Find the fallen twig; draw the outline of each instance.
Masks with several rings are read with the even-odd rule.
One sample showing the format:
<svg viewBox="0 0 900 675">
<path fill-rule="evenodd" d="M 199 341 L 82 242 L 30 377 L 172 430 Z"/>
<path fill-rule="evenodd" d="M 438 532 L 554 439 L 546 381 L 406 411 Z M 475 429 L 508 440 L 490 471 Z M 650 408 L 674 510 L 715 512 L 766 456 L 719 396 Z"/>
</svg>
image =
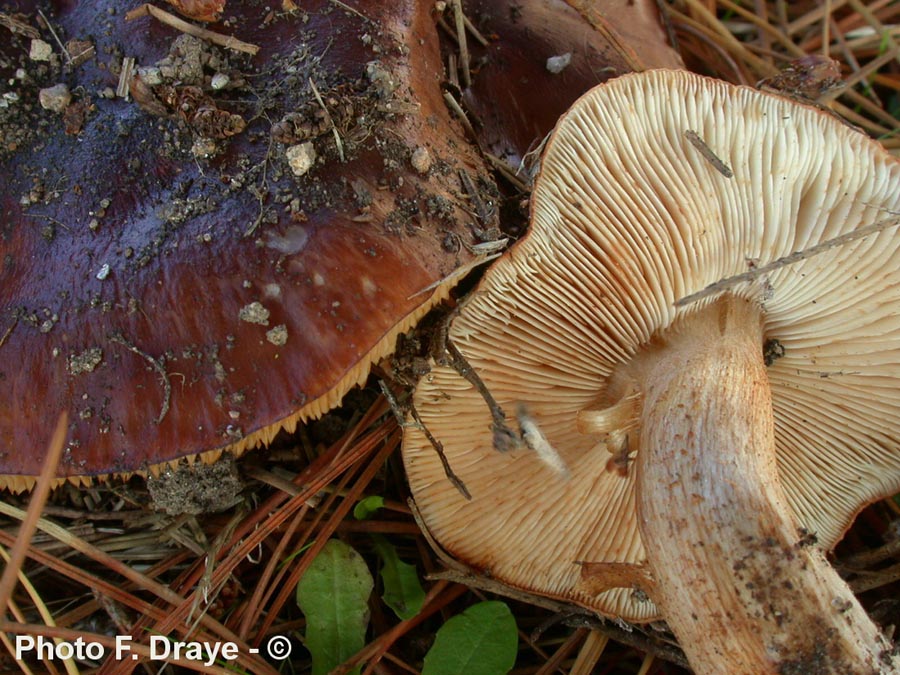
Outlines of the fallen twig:
<svg viewBox="0 0 900 675">
<path fill-rule="evenodd" d="M 734 276 L 729 277 L 716 282 L 699 291 L 684 297 L 675 302 L 675 306 L 679 307 L 699 301 L 726 289 L 741 283 L 752 281 L 771 272 L 786 266 L 817 255 L 834 248 L 879 232 L 890 227 L 900 225 L 900 218 L 892 217 L 857 229 L 838 236 L 804 250 L 798 251 L 777 259 L 771 263 Z"/>
<path fill-rule="evenodd" d="M 0 338 L 0 347 L 4 344 L 17 325 L 19 319 L 18 315 L 14 315 L 12 324 L 10 325 Z"/>
<path fill-rule="evenodd" d="M 341 163 L 345 161 L 342 141 L 340 135 L 323 99 L 315 84 L 314 80 L 310 77 L 309 84 L 316 100 L 319 104 L 323 111 L 326 123 L 329 125 L 334 137 Z"/>
<path fill-rule="evenodd" d="M 135 57 L 124 57 L 122 61 L 122 65 L 115 95 L 119 98 L 127 98 L 130 92 L 130 85 L 132 78 L 135 65 Z"/>
<path fill-rule="evenodd" d="M 734 174 L 732 170 L 714 153 L 696 131 L 691 130 L 687 130 L 683 133 L 687 139 L 714 168 L 726 178 L 732 178 Z"/>
<path fill-rule="evenodd" d="M 72 59 L 65 46 L 60 39 L 50 22 L 45 15 L 42 10 L 38 9 L 38 14 L 44 22 L 59 47 L 65 58 L 67 63 L 71 63 Z"/>
<path fill-rule="evenodd" d="M 9 30 L 14 33 L 22 35 L 31 39 L 36 39 L 40 37 L 39 31 L 33 27 L 5 13 L 0 12 L 0 26 L 4 26 Z"/>
<path fill-rule="evenodd" d="M 487 160 L 501 175 L 505 179 L 516 189 L 522 193 L 527 193 L 531 190 L 530 185 L 516 175 L 515 169 L 502 159 L 492 154 L 485 152 L 484 155 Z"/>
<path fill-rule="evenodd" d="M 421 419 L 415 407 L 410 403 L 409 405 L 410 413 L 414 421 L 415 426 L 424 434 L 437 454 L 443 468 L 445 475 L 449 481 L 460 493 L 466 500 L 471 501 L 472 496 L 465 484 L 453 471 L 442 445 L 430 432 Z"/>
<path fill-rule="evenodd" d="M 125 347 L 130 351 L 138 355 L 147 360 L 160 376 L 162 383 L 164 396 L 160 412 L 155 423 L 160 424 L 169 410 L 171 397 L 171 384 L 166 371 L 160 362 L 130 343 L 121 336 L 117 335 L 112 335 L 109 340 Z"/>
<path fill-rule="evenodd" d="M 192 24 L 168 12 L 150 4 L 144 4 L 126 13 L 126 20 L 131 20 L 143 16 L 151 16 L 163 23 L 184 33 L 200 38 L 229 49 L 253 55 L 258 54 L 259 46 L 244 42 L 234 37 L 221 34 Z"/>
<path fill-rule="evenodd" d="M 0 578 L 0 616 L 5 616 L 8 604 L 17 581 L 18 574 L 25 559 L 33 536 L 36 530 L 43 508 L 53 484 L 56 472 L 65 444 L 68 422 L 68 414 L 64 411 L 60 416 L 45 456 L 44 465 L 31 497 L 28 510 L 22 520 L 16 542 L 9 554 L 9 559 Z"/>
<path fill-rule="evenodd" d="M 356 9 L 348 5 L 340 0 L 328 0 L 333 4 L 351 13 L 368 22 L 372 21 L 365 15 Z"/>
<path fill-rule="evenodd" d="M 473 126 L 467 115 L 451 92 L 445 91 L 443 96 L 445 101 L 452 111 L 459 119 L 465 129 L 472 138 L 476 138 L 477 137 Z"/>
<path fill-rule="evenodd" d="M 462 6 L 461 0 L 453 0 L 452 4 L 454 16 L 456 32 L 459 50 L 459 64 L 464 87 L 468 88 L 471 84 L 470 60 L 467 43 L 465 23 L 465 17 Z"/>
</svg>

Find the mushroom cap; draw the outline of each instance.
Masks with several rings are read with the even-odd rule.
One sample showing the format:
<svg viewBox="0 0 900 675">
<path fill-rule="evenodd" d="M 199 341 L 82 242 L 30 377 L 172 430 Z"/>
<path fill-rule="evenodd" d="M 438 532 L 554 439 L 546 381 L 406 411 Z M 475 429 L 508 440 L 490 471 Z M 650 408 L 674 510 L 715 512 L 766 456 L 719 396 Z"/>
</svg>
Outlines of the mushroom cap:
<svg viewBox="0 0 900 675">
<path fill-rule="evenodd" d="M 600 11 L 594 3 L 533 0 L 511 8 L 506 0 L 471 0 L 465 3 L 467 14 L 476 20 L 482 33 L 493 37 L 484 48 L 472 39 L 469 45 L 473 62 L 479 63 L 477 75 L 462 95 L 466 109 L 476 122 L 479 143 L 483 149 L 517 167 L 528 152 L 536 150 L 541 141 L 575 100 L 593 86 L 623 73 L 651 68 L 678 68 L 683 66 L 679 53 L 669 45 L 655 0 L 606 0 Z M 639 54 L 630 45 L 641 45 Z"/>
<path fill-rule="evenodd" d="M 474 243 L 461 171 L 484 188 L 487 172 L 446 110 L 439 84 L 444 72 L 430 7 L 412 1 L 367 3 L 364 18 L 325 1 L 303 3 L 303 11 L 265 17 L 249 6 L 227 7 L 230 22 L 209 27 L 261 47 L 254 58 L 203 43 L 199 89 L 221 111 L 242 115 L 247 129 L 216 142 L 221 152 L 209 159 L 191 155 L 192 141 L 206 142 L 180 108 L 159 108 L 169 92 L 191 93 L 179 72 L 162 90 L 142 71 L 131 87 L 140 104 L 93 94 L 117 85 L 111 54 L 136 56 L 138 66 L 154 66 L 180 34 L 148 17 L 126 21 L 117 2 L 110 0 L 68 4 L 50 17 L 62 37 L 94 38 L 96 55 L 67 74 L 46 75 L 28 59 L 29 38 L 13 34 L 3 49 L 30 74 L 20 83 L 23 123 L 40 130 L 0 154 L 0 261 L 0 378 L 5 392 L 0 417 L 0 486 L 25 489 L 40 470 L 47 426 L 65 408 L 71 421 L 59 477 L 128 474 L 198 454 L 207 459 L 255 446 L 336 405 L 346 391 L 366 378 L 371 363 L 392 351 L 395 338 L 449 291 L 455 277 L 475 259 L 461 243 Z M 88 105 L 80 131 L 66 136 L 60 116 L 37 106 L 37 88 L 65 76 L 76 99 Z M 290 144 L 310 143 L 318 159 L 296 177 L 288 161 Z M 323 120 L 310 80 L 320 94 L 341 137 L 346 161 L 341 161 L 331 128 Z M 289 113 L 298 113 L 298 122 L 282 144 L 272 130 Z M 422 147 L 431 163 L 412 166 L 411 155 Z"/>
<path fill-rule="evenodd" d="M 406 431 L 403 452 L 412 492 L 428 530 L 453 557 L 513 587 L 561 599 L 634 622 L 656 619 L 657 609 L 629 586 L 640 586 L 645 558 L 635 515 L 635 471 L 617 471 L 604 436 L 578 433 L 578 413 L 615 405 L 624 392 L 609 390 L 612 374 L 654 336 L 712 299 L 676 308 L 675 302 L 716 282 L 874 223 L 895 218 L 900 208 L 900 164 L 873 141 L 824 112 L 772 95 L 679 71 L 653 71 L 621 77 L 587 92 L 559 122 L 546 148 L 533 196 L 530 233 L 492 266 L 451 325 L 449 335 L 507 414 L 523 405 L 569 471 L 556 471 L 525 446 L 502 454 L 492 447 L 491 417 L 482 396 L 451 368 L 437 365 L 417 386 L 413 401 L 424 424 L 442 446 L 451 467 L 473 496 L 469 502 L 445 478 L 437 453 L 417 428 Z M 761 304 L 766 339 L 779 341 L 785 353 L 770 366 L 779 474 L 799 523 L 830 549 L 864 505 L 900 489 L 900 252 L 895 228 L 888 228 L 727 289 Z M 604 590 L 582 575 L 578 562 L 609 564 L 611 590 Z M 734 174 L 728 179 L 684 134 L 692 130 Z M 605 414 L 628 416 L 626 400 Z"/>
</svg>

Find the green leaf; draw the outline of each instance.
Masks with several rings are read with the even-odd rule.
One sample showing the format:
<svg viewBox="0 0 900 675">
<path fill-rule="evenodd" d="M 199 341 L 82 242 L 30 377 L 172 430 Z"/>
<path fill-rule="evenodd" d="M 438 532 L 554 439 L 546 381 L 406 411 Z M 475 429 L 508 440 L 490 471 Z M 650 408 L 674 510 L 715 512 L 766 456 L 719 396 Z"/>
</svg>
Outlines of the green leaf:
<svg viewBox="0 0 900 675">
<path fill-rule="evenodd" d="M 384 498 L 377 495 L 373 495 L 364 498 L 355 505 L 353 513 L 355 519 L 360 520 L 365 520 L 371 517 L 381 508 L 384 506 Z"/>
<path fill-rule="evenodd" d="M 380 574 L 384 588 L 383 600 L 387 606 L 391 608 L 400 619 L 409 619 L 417 615 L 421 609 L 426 595 L 419 580 L 415 566 L 401 561 L 394 546 L 383 536 L 373 534 L 372 538 L 374 542 L 376 551 L 382 561 Z"/>
<path fill-rule="evenodd" d="M 355 550 L 338 540 L 329 540 L 304 574 L 297 586 L 297 602 L 307 621 L 305 643 L 312 656 L 312 675 L 324 675 L 359 651 L 365 644 L 365 637 L 369 616 L 367 601 L 373 589 L 373 580 L 364 560 Z"/>
<path fill-rule="evenodd" d="M 488 601 L 471 606 L 462 613 L 450 619 L 438 630 L 434 644 L 425 657 L 422 675 L 505 675 L 513 668 L 517 652 L 518 635 L 515 620 L 504 602 Z"/>
</svg>

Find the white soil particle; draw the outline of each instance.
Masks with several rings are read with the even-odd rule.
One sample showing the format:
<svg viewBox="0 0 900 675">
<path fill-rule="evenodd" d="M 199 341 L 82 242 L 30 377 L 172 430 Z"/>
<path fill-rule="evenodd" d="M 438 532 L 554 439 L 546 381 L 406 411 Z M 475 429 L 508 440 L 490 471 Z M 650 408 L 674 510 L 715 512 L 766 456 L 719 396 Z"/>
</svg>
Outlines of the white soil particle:
<svg viewBox="0 0 900 675">
<path fill-rule="evenodd" d="M 547 58 L 546 67 L 549 72 L 553 74 L 560 74 L 571 62 L 573 53 L 569 52 L 564 54 Z"/>
<path fill-rule="evenodd" d="M 100 348 L 96 347 L 85 350 L 85 351 L 79 354 L 73 354 L 69 356 L 68 363 L 68 369 L 71 375 L 78 375 L 92 372 L 103 361 L 103 353 Z"/>
<path fill-rule="evenodd" d="M 230 77 L 226 74 L 221 72 L 215 74 L 211 79 L 210 85 L 212 89 L 217 90 L 223 89 L 228 85 L 230 81 Z"/>
<path fill-rule="evenodd" d="M 255 301 L 241 308 L 238 315 L 240 320 L 265 326 L 267 326 L 270 313 L 260 302 Z"/>
<path fill-rule="evenodd" d="M 29 58 L 34 61 L 49 61 L 53 53 L 52 46 L 43 40 L 35 38 L 31 41 L 30 45 Z"/>
<path fill-rule="evenodd" d="M 290 167 L 295 176 L 304 176 L 312 167 L 316 159 L 316 152 L 312 142 L 306 142 L 301 144 L 291 146 L 286 149 L 285 154 Z"/>
<path fill-rule="evenodd" d="M 267 340 L 274 345 L 279 346 L 286 344 L 288 337 L 288 332 L 285 324 L 281 324 L 266 332 L 266 336 Z"/>
<path fill-rule="evenodd" d="M 420 146 L 413 151 L 411 158 L 411 164 L 416 171 L 421 174 L 426 174 L 432 166 L 432 160 L 430 154 L 427 148 Z"/>
<path fill-rule="evenodd" d="M 42 108 L 57 113 L 62 113 L 71 101 L 72 97 L 68 87 L 64 84 L 60 83 L 48 88 L 41 89 L 39 92 L 39 101 Z"/>
</svg>

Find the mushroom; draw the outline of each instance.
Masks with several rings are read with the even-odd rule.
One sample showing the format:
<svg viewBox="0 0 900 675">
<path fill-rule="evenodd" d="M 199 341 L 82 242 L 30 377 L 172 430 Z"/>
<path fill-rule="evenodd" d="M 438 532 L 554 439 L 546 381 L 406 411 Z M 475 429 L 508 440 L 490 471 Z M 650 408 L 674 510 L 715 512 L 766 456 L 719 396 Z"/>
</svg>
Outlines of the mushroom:
<svg viewBox="0 0 900 675">
<path fill-rule="evenodd" d="M 897 673 L 892 649 L 825 557 L 864 506 L 900 489 L 900 313 L 900 250 L 894 229 L 900 204 L 900 164 L 874 142 L 822 111 L 776 96 L 678 71 L 653 71 L 619 78 L 589 91 L 562 117 L 546 147 L 532 200 L 531 229 L 486 275 L 455 317 L 448 334 L 500 407 L 520 417 L 521 446 L 505 453 L 492 448 L 492 412 L 477 389 L 448 366 L 435 366 L 414 391 L 417 414 L 472 497 L 468 500 L 444 478 L 440 458 L 421 428 L 409 428 L 402 448 L 413 496 L 428 529 L 448 554 L 515 588 L 576 603 L 604 615 L 635 622 L 666 619 L 697 673 Z M 711 293 L 697 301 L 678 302 L 711 285 Z"/>
<path fill-rule="evenodd" d="M 651 68 L 681 68 L 683 64 L 677 51 L 669 45 L 659 14 L 659 5 L 652 0 L 603 2 L 602 10 L 590 3 L 535 0 L 512 7 L 504 0 L 470 0 L 465 3 L 467 14 L 475 18 L 482 34 L 494 36 L 485 46 L 472 39 L 469 47 L 472 61 L 479 64 L 477 75 L 462 95 L 466 111 L 472 116 L 479 143 L 484 150 L 517 168 L 528 151 L 534 151 L 562 113 L 589 88 L 619 74 Z M 567 64 L 556 73 L 548 69 L 548 63 Z M 633 49 L 632 45 L 641 45 L 640 54 Z"/>
<path fill-rule="evenodd" d="M 431 8 L 414 1 L 369 3 L 362 13 L 342 10 L 327 0 L 303 3 L 303 11 L 280 13 L 263 20 L 254 7 L 228 4 L 228 21 L 217 28 L 261 50 L 252 58 L 176 32 L 148 17 L 125 21 L 113 0 L 84 7 L 62 6 L 50 17 L 59 33 L 97 38 L 96 55 L 65 76 L 87 112 L 78 136 L 66 136 L 59 116 L 24 103 L 36 95 L 43 76 L 28 60 L 28 39 L 13 33 L 3 49 L 10 65 L 31 74 L 15 83 L 23 105 L 10 113 L 0 160 L 0 380 L 5 391 L 0 409 L 0 487 L 25 490 L 40 471 L 47 424 L 65 408 L 71 420 L 59 480 L 157 470 L 189 456 L 211 461 L 225 451 L 237 454 L 334 407 L 350 388 L 365 380 L 371 363 L 392 351 L 394 340 L 445 295 L 458 277 L 480 259 L 468 202 L 476 189 L 491 195 L 491 178 L 444 104 L 439 84 L 444 72 Z M 130 90 L 139 103 L 91 95 L 118 85 L 104 56 L 121 52 L 137 59 Z M 308 143 L 316 151 L 302 175 L 295 175 L 287 148 Z M 433 160 L 427 172 L 414 169 L 410 156 L 422 147 Z M 496 229 L 490 212 L 480 228 Z"/>
</svg>

